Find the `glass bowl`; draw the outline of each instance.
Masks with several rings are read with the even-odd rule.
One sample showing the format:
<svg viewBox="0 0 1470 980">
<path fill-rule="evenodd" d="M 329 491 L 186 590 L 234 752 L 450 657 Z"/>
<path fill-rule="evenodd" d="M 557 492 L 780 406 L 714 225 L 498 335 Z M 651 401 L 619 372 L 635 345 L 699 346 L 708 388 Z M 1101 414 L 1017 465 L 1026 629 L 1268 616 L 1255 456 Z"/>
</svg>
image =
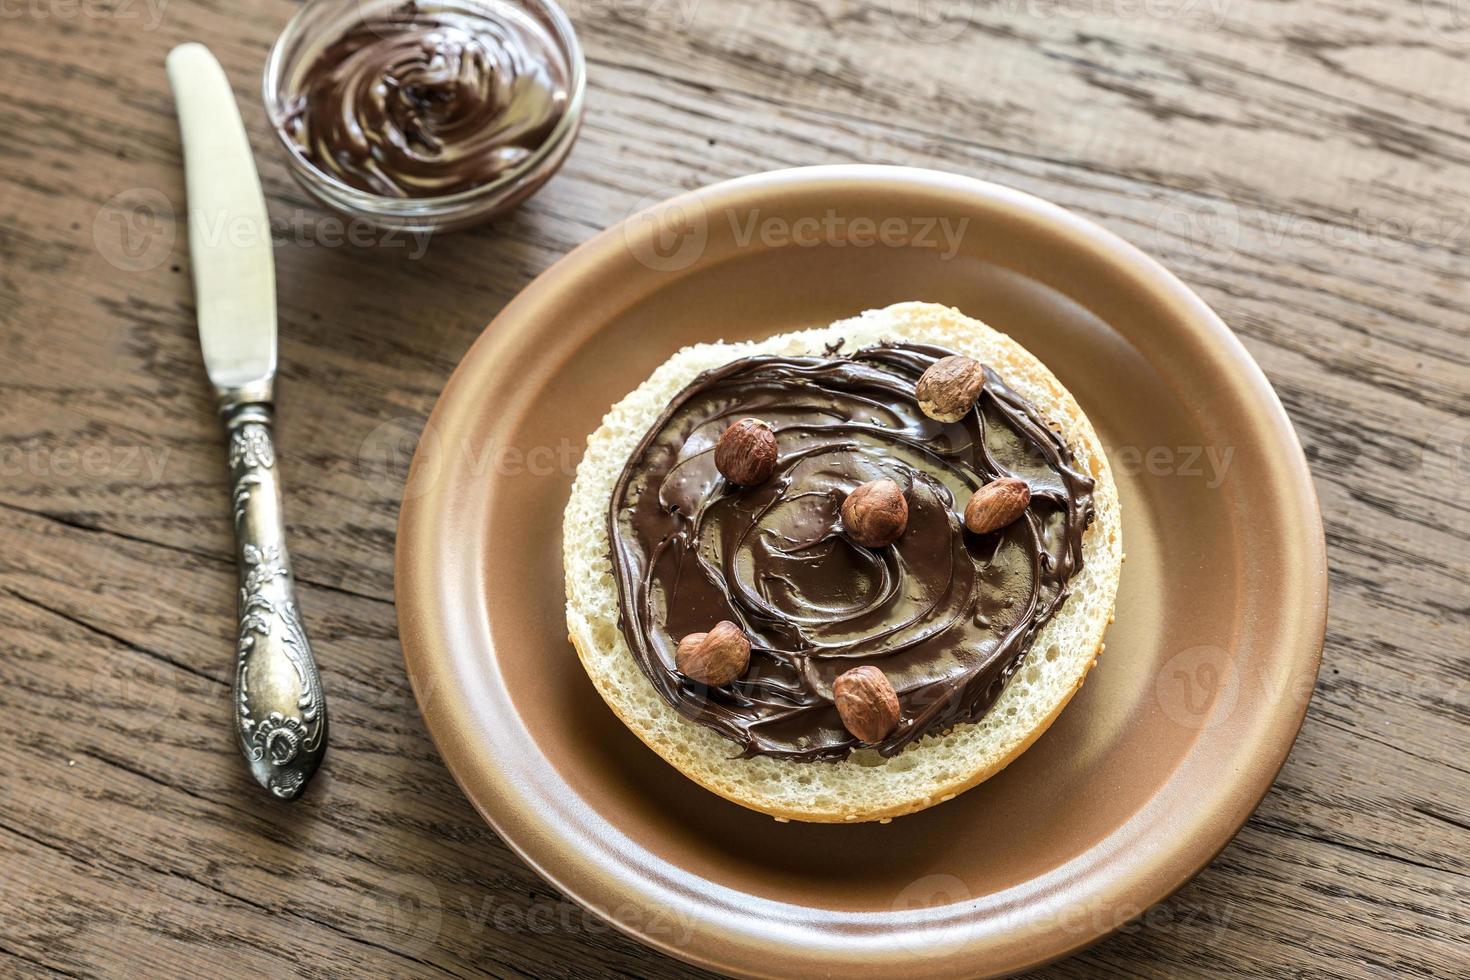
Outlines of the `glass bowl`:
<svg viewBox="0 0 1470 980">
<path fill-rule="evenodd" d="M 313 198 L 332 209 L 384 229 L 413 232 L 450 231 L 479 223 L 508 211 L 535 192 L 561 167 L 573 144 L 580 127 L 585 95 L 585 60 L 569 18 L 553 0 L 428 0 L 417 4 L 418 9 L 430 13 L 443 10 L 495 18 L 498 11 L 512 11 L 529 18 L 545 31 L 564 63 L 567 99 L 565 111 L 543 143 L 516 167 L 483 184 L 448 195 L 414 198 L 389 196 L 359 189 L 320 169 L 307 158 L 284 128 L 301 78 L 324 47 L 343 36 L 353 26 L 371 17 L 391 17 L 404 9 L 404 0 L 310 0 L 287 24 L 270 51 L 264 71 L 263 98 L 272 129 L 287 158 L 293 176 Z"/>
</svg>

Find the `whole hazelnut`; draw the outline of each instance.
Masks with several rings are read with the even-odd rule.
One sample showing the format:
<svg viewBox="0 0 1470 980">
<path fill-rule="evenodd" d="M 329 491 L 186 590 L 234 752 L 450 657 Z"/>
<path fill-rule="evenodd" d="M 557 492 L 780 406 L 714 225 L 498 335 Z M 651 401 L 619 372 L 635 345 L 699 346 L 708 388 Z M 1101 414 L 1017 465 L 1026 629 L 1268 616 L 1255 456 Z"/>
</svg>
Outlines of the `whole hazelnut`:
<svg viewBox="0 0 1470 980">
<path fill-rule="evenodd" d="M 846 534 L 853 542 L 866 547 L 879 548 L 891 544 L 903 534 L 907 525 L 909 508 L 902 488 L 892 479 L 878 479 L 861 485 L 848 494 L 841 507 L 842 524 Z"/>
<path fill-rule="evenodd" d="M 749 667 L 751 644 L 739 626 L 729 621 L 721 621 L 709 631 L 689 634 L 680 640 L 676 650 L 676 668 L 692 681 L 714 687 L 724 686 L 741 677 Z"/>
<path fill-rule="evenodd" d="M 879 742 L 888 737 L 896 728 L 900 720 L 901 710 L 895 689 L 882 670 L 873 666 L 861 666 L 847 671 L 837 677 L 833 685 L 834 703 L 845 728 L 860 741 L 871 744 Z"/>
<path fill-rule="evenodd" d="M 743 486 L 756 486 L 768 480 L 774 472 L 777 461 L 777 441 L 769 424 L 754 418 L 744 418 L 729 426 L 721 435 L 716 445 L 714 460 L 718 470 L 729 482 Z"/>
<path fill-rule="evenodd" d="M 978 534 L 990 533 L 1007 526 L 1020 517 L 1029 504 L 1031 497 L 1030 488 L 1024 480 L 1011 478 L 1002 478 L 991 482 L 975 492 L 965 507 L 964 522 L 967 529 Z"/>
<path fill-rule="evenodd" d="M 942 422 L 955 422 L 965 417 L 974 406 L 984 385 L 984 369 L 978 361 L 962 355 L 952 355 L 941 358 L 924 371 L 916 385 L 916 396 L 920 409 L 929 417 Z"/>
</svg>

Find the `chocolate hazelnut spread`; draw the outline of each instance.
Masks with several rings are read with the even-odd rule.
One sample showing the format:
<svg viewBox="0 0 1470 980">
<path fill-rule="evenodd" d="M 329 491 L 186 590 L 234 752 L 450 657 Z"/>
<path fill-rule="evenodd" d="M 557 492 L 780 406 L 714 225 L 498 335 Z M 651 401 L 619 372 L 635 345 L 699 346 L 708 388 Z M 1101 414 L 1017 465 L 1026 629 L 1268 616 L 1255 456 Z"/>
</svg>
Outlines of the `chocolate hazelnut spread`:
<svg viewBox="0 0 1470 980">
<path fill-rule="evenodd" d="M 400 5 L 378 16 L 369 14 L 322 48 L 295 83 L 281 127 L 303 157 L 317 169 L 359 190 L 401 199 L 446 196 L 487 184 L 516 169 L 546 143 L 567 111 L 569 71 L 554 42 L 541 26 L 510 4 L 445 2 Z"/>
<path fill-rule="evenodd" d="M 676 397 L 630 456 L 612 495 L 609 519 L 612 563 L 619 590 L 621 627 L 644 674 L 678 713 L 735 741 L 746 754 L 805 760 L 843 759 L 859 744 L 845 728 L 833 703 L 833 682 L 843 672 L 865 664 L 881 668 L 897 690 L 903 714 L 896 730 L 874 747 L 891 757 L 917 738 L 983 716 L 1025 658 L 1038 632 L 1063 604 L 1083 560 L 1082 538 L 1093 518 L 1092 481 L 1035 409 L 987 368 L 976 409 L 954 423 L 935 422 L 919 411 L 914 386 L 925 368 L 950 352 L 929 346 L 883 345 L 844 356 L 746 358 L 704 373 Z M 678 639 L 724 620 L 739 624 L 751 640 L 750 665 L 744 676 L 723 687 L 706 687 L 683 676 L 674 668 Z M 846 495 L 863 483 L 887 477 L 904 488 L 909 510 L 907 528 L 894 544 L 881 548 L 859 547 L 842 532 L 840 509 Z M 713 461 L 715 444 L 727 425 L 749 415 L 772 425 L 780 449 L 774 475 L 758 486 L 736 487 L 720 476 Z M 995 533 L 977 535 L 964 530 L 959 513 L 974 490 L 999 477 L 1023 478 L 1032 492 L 1021 519 Z"/>
</svg>

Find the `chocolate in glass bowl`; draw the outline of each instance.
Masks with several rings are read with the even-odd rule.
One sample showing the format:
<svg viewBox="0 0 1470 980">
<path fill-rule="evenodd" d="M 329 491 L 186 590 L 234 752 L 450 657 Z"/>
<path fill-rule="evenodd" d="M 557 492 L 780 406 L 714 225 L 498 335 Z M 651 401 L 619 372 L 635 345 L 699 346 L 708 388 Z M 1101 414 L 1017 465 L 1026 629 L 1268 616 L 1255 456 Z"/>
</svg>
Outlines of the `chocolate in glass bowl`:
<svg viewBox="0 0 1470 980">
<path fill-rule="evenodd" d="M 274 48 L 266 69 L 265 98 L 278 139 L 287 151 L 297 179 L 323 203 L 388 227 L 437 229 L 461 227 L 502 212 L 534 192 L 563 162 L 579 126 L 584 83 L 583 58 L 569 22 L 551 0 L 382 0 L 313 0 L 291 21 Z"/>
</svg>

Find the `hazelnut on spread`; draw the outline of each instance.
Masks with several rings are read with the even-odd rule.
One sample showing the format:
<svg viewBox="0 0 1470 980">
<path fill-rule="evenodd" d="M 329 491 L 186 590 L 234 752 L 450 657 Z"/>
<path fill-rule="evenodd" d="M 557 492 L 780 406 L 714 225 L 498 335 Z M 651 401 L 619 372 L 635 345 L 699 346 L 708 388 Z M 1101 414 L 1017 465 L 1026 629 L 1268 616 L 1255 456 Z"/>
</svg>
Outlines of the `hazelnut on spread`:
<svg viewBox="0 0 1470 980">
<path fill-rule="evenodd" d="M 379 15 L 368 13 L 340 36 L 327 42 L 293 82 L 281 128 L 300 156 L 318 170 L 358 190 L 395 198 L 425 198 L 454 194 L 492 182 L 519 167 L 546 143 L 567 111 L 569 70 L 555 43 L 537 22 L 511 5 L 448 0 L 438 3 L 405 3 Z"/>
<path fill-rule="evenodd" d="M 730 683 L 744 674 L 749 665 L 750 643 L 738 626 L 728 621 L 722 621 L 707 632 L 689 634 L 679 642 L 676 652 L 676 664 L 678 671 L 697 683 L 713 686 L 722 686 Z"/>
<path fill-rule="evenodd" d="M 613 493 L 608 519 L 622 630 L 643 673 L 678 713 L 739 743 L 744 753 L 804 761 L 840 759 L 862 745 L 892 757 L 917 738 L 983 716 L 1026 655 L 1037 633 L 1060 609 L 1082 564 L 1082 537 L 1093 518 L 1093 482 L 1036 410 L 989 368 L 936 347 L 885 344 L 842 356 L 751 356 L 706 372 L 675 397 L 630 456 Z"/>
<path fill-rule="evenodd" d="M 895 481 L 885 478 L 862 484 L 848 494 L 842 505 L 840 512 L 843 527 L 848 537 L 858 544 L 873 548 L 883 547 L 891 544 L 899 538 L 907 528 L 908 512 L 907 502 L 902 489 Z"/>
</svg>

